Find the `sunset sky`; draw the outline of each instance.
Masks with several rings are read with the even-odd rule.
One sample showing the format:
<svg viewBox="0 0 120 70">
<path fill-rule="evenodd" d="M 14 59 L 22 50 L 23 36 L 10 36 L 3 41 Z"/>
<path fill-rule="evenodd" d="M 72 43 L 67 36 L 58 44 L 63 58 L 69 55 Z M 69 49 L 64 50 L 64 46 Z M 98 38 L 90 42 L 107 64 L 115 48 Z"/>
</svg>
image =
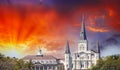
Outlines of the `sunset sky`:
<svg viewBox="0 0 120 70">
<path fill-rule="evenodd" d="M 87 33 L 87 37 L 89 41 L 89 49 L 93 48 L 95 44 L 96 40 L 99 40 L 101 45 L 102 44 L 108 40 L 112 38 L 110 37 L 116 36 L 114 37 L 119 37 L 119 40 L 115 40 L 119 43 L 120 43 L 120 0 L 0 0 L 0 53 L 2 53 L 8 56 L 16 57 L 21 58 L 29 54 L 36 54 L 38 50 L 39 47 L 42 48 L 44 53 L 47 54 L 53 55 L 53 54 L 57 57 L 61 57 L 63 56 L 66 44 L 66 41 L 69 40 L 70 44 L 71 51 L 73 52 L 78 49 L 77 48 L 77 44 L 79 39 L 80 34 L 81 22 L 82 15 L 84 14 L 85 18 L 85 22 Z M 116 46 L 116 42 L 112 44 L 114 45 L 110 46 L 111 49 L 117 47 L 113 51 L 106 49 L 107 53 L 113 53 L 115 51 L 117 51 L 116 54 L 120 52 L 120 51 L 116 49 L 120 49 L 120 45 L 119 44 Z M 101 47 L 103 49 L 107 46 L 105 45 Z M 103 51 L 103 53 L 106 53 L 106 52 Z M 116 39 L 112 39 L 113 41 Z"/>
</svg>

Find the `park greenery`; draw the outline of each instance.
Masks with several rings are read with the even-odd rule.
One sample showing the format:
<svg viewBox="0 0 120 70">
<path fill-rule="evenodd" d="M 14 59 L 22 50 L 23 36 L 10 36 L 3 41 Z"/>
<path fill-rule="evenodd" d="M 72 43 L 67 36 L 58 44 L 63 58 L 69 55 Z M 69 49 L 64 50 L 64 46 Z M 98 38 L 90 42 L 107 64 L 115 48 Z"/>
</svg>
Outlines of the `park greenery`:
<svg viewBox="0 0 120 70">
<path fill-rule="evenodd" d="M 18 59 L 14 57 L 13 58 L 6 56 L 4 56 L 4 55 L 0 53 L 0 70 L 32 70 L 33 65 L 31 61 L 31 59 L 29 62 L 25 62 L 21 59 Z"/>
<path fill-rule="evenodd" d="M 113 56 L 109 56 L 102 58 L 101 58 L 96 62 L 98 63 L 89 70 L 120 70 L 120 55 L 111 55 Z"/>
<path fill-rule="evenodd" d="M 29 62 L 25 62 L 21 59 L 15 58 L 16 57 L 10 58 L 12 57 L 4 56 L 4 55 L 0 53 L 0 70 L 32 70 L 33 65 L 31 61 L 31 59 Z M 113 56 L 109 56 L 102 58 L 100 58 L 97 62 L 97 64 L 90 69 L 88 70 L 120 70 L 120 55 L 111 55 Z"/>
</svg>

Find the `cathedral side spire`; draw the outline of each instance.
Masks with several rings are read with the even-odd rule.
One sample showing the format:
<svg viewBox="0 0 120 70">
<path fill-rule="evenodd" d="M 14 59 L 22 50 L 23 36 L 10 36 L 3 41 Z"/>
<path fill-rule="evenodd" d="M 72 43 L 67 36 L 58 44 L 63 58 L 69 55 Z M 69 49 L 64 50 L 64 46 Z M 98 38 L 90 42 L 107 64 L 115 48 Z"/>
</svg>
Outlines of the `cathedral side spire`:
<svg viewBox="0 0 120 70">
<path fill-rule="evenodd" d="M 64 68 L 65 66 L 64 70 L 72 70 L 72 59 L 70 51 L 69 42 L 67 41 L 65 53 L 65 63 L 63 64 L 65 64 Z"/>
<path fill-rule="evenodd" d="M 69 42 L 67 40 L 66 49 L 65 54 L 70 54 Z"/>
<path fill-rule="evenodd" d="M 86 35 L 85 24 L 84 19 L 84 15 L 82 19 L 81 30 L 80 35 L 81 39 L 86 40 L 87 39 Z"/>
<path fill-rule="evenodd" d="M 100 50 L 99 41 L 97 41 L 96 45 L 97 51 L 99 54 L 99 59 L 100 57 Z"/>
</svg>

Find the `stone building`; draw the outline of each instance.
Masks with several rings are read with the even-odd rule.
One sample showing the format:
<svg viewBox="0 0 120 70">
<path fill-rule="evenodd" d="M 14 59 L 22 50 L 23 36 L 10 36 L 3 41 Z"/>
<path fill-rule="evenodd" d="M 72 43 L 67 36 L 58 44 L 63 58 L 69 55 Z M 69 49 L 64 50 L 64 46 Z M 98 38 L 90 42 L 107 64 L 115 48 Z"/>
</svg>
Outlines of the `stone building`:
<svg viewBox="0 0 120 70">
<path fill-rule="evenodd" d="M 61 62 L 60 64 L 60 60 L 53 56 L 49 55 L 44 55 L 42 54 L 42 50 L 39 50 L 39 53 L 36 55 L 28 55 L 23 58 L 24 61 L 26 62 L 31 60 L 34 65 L 33 68 L 33 70 L 64 70 L 64 66 Z"/>
<path fill-rule="evenodd" d="M 88 68 L 90 68 L 94 65 L 95 65 L 97 61 L 100 57 L 100 52 L 99 43 L 97 40 L 96 47 L 97 48 L 96 51 L 90 50 L 88 50 L 88 40 L 87 39 L 85 27 L 84 18 L 82 19 L 82 23 L 80 35 L 80 39 L 78 43 L 78 47 L 75 47 L 79 49 L 74 52 L 76 53 L 73 53 L 73 56 L 71 56 L 69 44 L 69 42 L 67 42 L 67 44 L 65 54 L 65 63 L 64 64 L 65 70 L 88 70 Z"/>
</svg>

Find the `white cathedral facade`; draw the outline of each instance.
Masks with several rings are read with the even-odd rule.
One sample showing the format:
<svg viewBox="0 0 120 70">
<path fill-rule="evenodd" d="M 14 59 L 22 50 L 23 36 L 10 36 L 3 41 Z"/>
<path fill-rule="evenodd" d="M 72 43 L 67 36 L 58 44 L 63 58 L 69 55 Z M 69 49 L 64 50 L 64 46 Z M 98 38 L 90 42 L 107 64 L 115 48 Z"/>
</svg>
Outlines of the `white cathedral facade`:
<svg viewBox="0 0 120 70">
<path fill-rule="evenodd" d="M 97 40 L 96 47 L 96 51 L 90 50 L 88 50 L 88 40 L 87 40 L 85 27 L 84 18 L 82 20 L 81 30 L 80 35 L 80 39 L 78 43 L 78 47 L 77 48 L 79 49 L 75 51 L 75 54 L 74 52 L 72 57 L 71 55 L 70 48 L 68 40 L 67 43 L 65 52 L 65 56 L 64 69 L 67 70 L 87 70 L 92 67 L 92 66 L 96 64 L 97 61 L 100 57 L 100 50 L 98 41 Z"/>
</svg>

